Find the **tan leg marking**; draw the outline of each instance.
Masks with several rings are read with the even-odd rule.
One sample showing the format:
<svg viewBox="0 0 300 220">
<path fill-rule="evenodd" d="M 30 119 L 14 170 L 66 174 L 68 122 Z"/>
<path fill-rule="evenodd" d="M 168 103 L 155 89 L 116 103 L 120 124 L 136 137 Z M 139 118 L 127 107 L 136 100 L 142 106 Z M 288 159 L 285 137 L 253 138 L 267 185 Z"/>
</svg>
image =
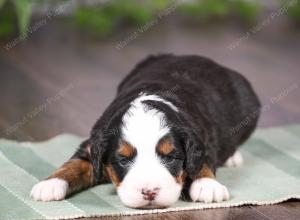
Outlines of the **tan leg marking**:
<svg viewBox="0 0 300 220">
<path fill-rule="evenodd" d="M 198 175 L 193 176 L 192 179 L 193 179 L 196 180 L 194 179 L 205 178 L 210 178 L 215 179 L 215 176 L 213 172 L 208 166 L 207 164 L 203 164 L 203 165 Z"/>
<path fill-rule="evenodd" d="M 93 168 L 91 164 L 87 161 L 79 159 L 72 159 L 67 162 L 50 176 L 46 179 L 57 178 L 67 181 L 69 185 L 68 192 L 67 194 L 69 194 L 79 190 L 84 189 L 93 185 L 94 174 L 93 173 Z"/>
</svg>

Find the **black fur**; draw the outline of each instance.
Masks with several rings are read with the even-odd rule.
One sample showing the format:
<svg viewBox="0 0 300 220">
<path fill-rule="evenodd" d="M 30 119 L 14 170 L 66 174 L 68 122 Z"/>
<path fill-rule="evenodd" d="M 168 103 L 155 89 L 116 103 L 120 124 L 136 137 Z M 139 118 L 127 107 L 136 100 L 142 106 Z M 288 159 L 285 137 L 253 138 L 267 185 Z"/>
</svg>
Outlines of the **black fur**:
<svg viewBox="0 0 300 220">
<path fill-rule="evenodd" d="M 122 117 L 130 107 L 130 103 L 142 92 L 149 94 L 155 94 L 174 104 L 180 110 L 176 112 L 167 105 L 157 101 L 144 101 L 150 108 L 154 108 L 165 113 L 167 125 L 171 128 L 170 134 L 177 148 L 182 150 L 182 162 L 170 166 L 171 173 L 176 174 L 179 166 L 183 166 L 189 176 L 196 175 L 200 170 L 204 162 L 214 171 L 219 166 L 223 165 L 227 158 L 233 154 L 238 146 L 248 138 L 256 126 L 260 110 L 260 103 L 250 84 L 243 76 L 204 57 L 196 56 L 157 55 L 149 57 L 137 65 L 134 69 L 119 85 L 117 96 L 94 126 L 90 136 L 91 150 L 91 159 L 94 169 L 96 183 L 100 182 L 103 176 L 103 164 L 116 159 L 114 154 L 121 138 L 120 129 L 122 125 Z M 124 176 L 124 167 L 115 164 L 114 168 L 120 177 Z M 234 128 L 251 116 L 250 120 L 238 129 Z"/>
</svg>

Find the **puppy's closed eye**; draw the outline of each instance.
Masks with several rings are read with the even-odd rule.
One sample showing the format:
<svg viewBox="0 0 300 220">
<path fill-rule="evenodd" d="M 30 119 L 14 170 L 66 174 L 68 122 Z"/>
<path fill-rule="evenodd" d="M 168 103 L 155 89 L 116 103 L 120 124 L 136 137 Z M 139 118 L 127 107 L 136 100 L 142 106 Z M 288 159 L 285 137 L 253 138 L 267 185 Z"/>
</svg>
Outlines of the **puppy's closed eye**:
<svg viewBox="0 0 300 220">
<path fill-rule="evenodd" d="M 166 156 L 161 156 L 161 157 L 165 163 L 170 163 L 174 162 L 177 158 L 176 158 L 171 155 L 164 155 Z"/>
<path fill-rule="evenodd" d="M 128 158 L 130 157 L 120 157 L 118 161 L 120 164 L 121 165 L 124 167 L 126 167 L 131 163 L 133 162 L 133 158 L 132 157 Z"/>
</svg>

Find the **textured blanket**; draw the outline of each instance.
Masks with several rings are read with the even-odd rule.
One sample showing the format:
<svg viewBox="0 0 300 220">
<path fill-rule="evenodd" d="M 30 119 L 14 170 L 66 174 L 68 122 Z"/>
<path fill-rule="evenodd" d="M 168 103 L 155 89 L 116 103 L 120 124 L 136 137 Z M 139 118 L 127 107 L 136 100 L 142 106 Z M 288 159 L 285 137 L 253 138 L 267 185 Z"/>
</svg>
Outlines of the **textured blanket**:
<svg viewBox="0 0 300 220">
<path fill-rule="evenodd" d="M 250 140 L 241 148 L 245 163 L 241 168 L 222 168 L 218 170 L 217 176 L 220 182 L 227 186 L 232 198 L 227 202 L 207 204 L 179 201 L 168 209 L 145 210 L 131 209 L 123 206 L 115 192 L 113 186 L 109 184 L 95 187 L 77 194 L 63 201 L 49 202 L 37 202 L 29 198 L 29 193 L 33 185 L 48 175 L 70 157 L 83 139 L 73 135 L 66 134 L 60 135 L 44 142 L 36 143 L 20 143 L 4 139 L 0 140 L 0 220 L 39 219 L 56 219 L 97 216 L 129 215 L 149 213 L 156 213 L 185 210 L 238 206 L 246 204 L 262 205 L 279 203 L 291 198 L 300 199 L 300 126 L 293 126 L 262 129 L 257 130 Z"/>
</svg>

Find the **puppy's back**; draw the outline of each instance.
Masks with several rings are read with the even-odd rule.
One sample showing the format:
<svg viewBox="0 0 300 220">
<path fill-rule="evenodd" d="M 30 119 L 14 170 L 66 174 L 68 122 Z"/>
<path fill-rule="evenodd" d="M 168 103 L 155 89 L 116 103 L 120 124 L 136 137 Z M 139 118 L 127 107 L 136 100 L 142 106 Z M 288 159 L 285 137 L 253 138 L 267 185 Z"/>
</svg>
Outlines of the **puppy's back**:
<svg viewBox="0 0 300 220">
<path fill-rule="evenodd" d="M 160 94 L 172 93 L 171 97 L 164 97 L 180 107 L 182 111 L 186 112 L 196 125 L 205 129 L 205 132 L 208 137 L 203 138 L 213 142 L 206 144 L 216 146 L 221 164 L 228 156 L 233 153 L 237 146 L 246 140 L 251 134 L 256 126 L 260 112 L 260 103 L 248 80 L 240 74 L 213 61 L 207 58 L 193 55 L 183 56 L 176 56 L 168 54 L 151 56 L 139 63 L 123 81 L 118 88 L 119 93 L 126 93 L 127 89 L 136 88 L 151 88 L 151 90 Z M 157 89 L 153 90 L 153 84 Z"/>
</svg>

